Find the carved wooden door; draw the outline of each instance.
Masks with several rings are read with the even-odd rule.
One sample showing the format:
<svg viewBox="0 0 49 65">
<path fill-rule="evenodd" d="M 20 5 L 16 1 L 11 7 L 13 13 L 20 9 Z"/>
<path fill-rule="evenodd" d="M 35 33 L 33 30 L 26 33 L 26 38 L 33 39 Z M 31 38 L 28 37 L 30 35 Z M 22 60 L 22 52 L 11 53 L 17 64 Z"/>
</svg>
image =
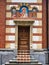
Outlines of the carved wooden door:
<svg viewBox="0 0 49 65">
<path fill-rule="evenodd" d="M 29 50 L 29 45 L 30 47 L 29 43 L 30 39 L 30 27 L 28 26 L 19 26 L 18 29 L 18 50 Z"/>
</svg>

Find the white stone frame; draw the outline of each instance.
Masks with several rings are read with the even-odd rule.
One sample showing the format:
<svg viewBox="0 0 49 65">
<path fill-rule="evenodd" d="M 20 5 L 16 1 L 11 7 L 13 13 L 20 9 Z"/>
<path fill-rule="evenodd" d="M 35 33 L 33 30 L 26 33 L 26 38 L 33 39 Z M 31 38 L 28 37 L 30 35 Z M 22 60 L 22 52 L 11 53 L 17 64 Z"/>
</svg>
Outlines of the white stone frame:
<svg viewBox="0 0 49 65">
<path fill-rule="evenodd" d="M 18 26 L 20 25 L 16 25 L 15 29 L 16 27 L 15 31 L 16 30 L 15 34 L 16 32 L 15 37 L 16 42 L 15 40 L 16 48 L 17 50 L 18 48 Z M 30 26 L 30 47 L 29 47 L 31 50 L 32 40 L 32 25 L 22 25 L 25 26 Z"/>
</svg>

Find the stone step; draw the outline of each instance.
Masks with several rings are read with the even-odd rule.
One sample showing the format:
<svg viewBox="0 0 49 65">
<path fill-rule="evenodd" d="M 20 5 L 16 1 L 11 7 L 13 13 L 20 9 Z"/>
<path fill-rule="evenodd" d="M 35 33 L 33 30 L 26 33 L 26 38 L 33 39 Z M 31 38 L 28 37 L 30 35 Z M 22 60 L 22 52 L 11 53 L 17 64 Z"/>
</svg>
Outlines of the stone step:
<svg viewBox="0 0 49 65">
<path fill-rule="evenodd" d="M 30 54 L 28 50 L 18 50 L 17 58 L 17 62 L 30 62 Z"/>
<path fill-rule="evenodd" d="M 26 59 L 22 60 L 24 59 L 20 59 L 18 60 L 10 60 L 9 63 L 13 63 L 24 62 L 30 62 L 30 60 L 24 60 Z"/>
<path fill-rule="evenodd" d="M 34 57 L 32 58 L 29 59 L 31 60 L 36 60 Z M 17 58 L 13 58 L 12 60 L 17 60 Z"/>
<path fill-rule="evenodd" d="M 16 56 L 31 56 L 28 54 L 19 54 Z"/>
<path fill-rule="evenodd" d="M 30 53 L 18 53 L 19 56 L 20 54 L 23 55 L 30 55 Z"/>
<path fill-rule="evenodd" d="M 22 60 L 20 59 L 14 58 L 12 60 L 8 60 L 11 62 L 12 61 Z M 37 59 L 34 58 L 30 58 L 31 59 L 29 59 L 31 63 L 33 61 Z M 26 60 L 26 59 L 25 58 L 25 60 Z M 28 59 L 27 58 L 27 60 L 28 60 Z M 38 61 L 39 60 L 37 60 L 37 61 Z"/>
<path fill-rule="evenodd" d="M 7 63 L 4 65 L 42 65 L 42 63 Z"/>
<path fill-rule="evenodd" d="M 29 59 L 30 59 L 30 57 L 17 57 L 17 59 L 26 59 L 24 60 Z"/>
<path fill-rule="evenodd" d="M 30 60 L 37 60 L 34 58 L 30 58 Z M 17 60 L 16 57 L 15 59 L 11 59 L 13 60 Z"/>
<path fill-rule="evenodd" d="M 20 55 L 22 54 L 16 56 L 19 57 L 17 56 L 22 57 L 30 57 L 30 55 L 25 54 L 27 55 Z"/>
<path fill-rule="evenodd" d="M 17 56 L 17 58 L 30 58 L 30 56 Z"/>
<path fill-rule="evenodd" d="M 30 53 L 30 51 L 28 50 L 18 50 L 18 53 Z"/>
<path fill-rule="evenodd" d="M 38 60 L 10 60 L 9 63 L 17 63 L 18 61 L 21 62 L 28 62 L 29 61 L 33 63 L 38 63 Z"/>
<path fill-rule="evenodd" d="M 31 55 L 23 54 L 19 54 L 16 56 L 29 56 Z"/>
<path fill-rule="evenodd" d="M 26 55 L 28 54 L 24 55 L 20 54 L 21 55 L 17 55 L 17 62 L 30 62 L 30 55 Z"/>
</svg>

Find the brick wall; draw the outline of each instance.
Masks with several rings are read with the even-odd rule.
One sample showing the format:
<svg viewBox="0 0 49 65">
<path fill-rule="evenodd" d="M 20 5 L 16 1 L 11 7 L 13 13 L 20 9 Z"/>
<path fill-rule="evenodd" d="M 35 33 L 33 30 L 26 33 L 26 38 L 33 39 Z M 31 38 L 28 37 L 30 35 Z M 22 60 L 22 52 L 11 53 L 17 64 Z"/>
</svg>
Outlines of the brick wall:
<svg viewBox="0 0 49 65">
<path fill-rule="evenodd" d="M 0 48 L 4 48 L 5 44 L 5 0 L 0 0 Z"/>
<path fill-rule="evenodd" d="M 47 25 L 46 14 L 46 0 L 43 0 L 43 19 L 42 17 L 43 20 L 42 25 L 43 23 L 42 27 L 43 25 L 43 31 L 42 29 L 43 35 L 43 42 L 42 40 L 43 44 L 42 47 L 45 48 L 47 48 L 47 30 L 46 23 Z"/>
<path fill-rule="evenodd" d="M 7 34 L 5 35 L 6 32 L 5 32 L 6 28 L 13 28 L 14 27 L 15 28 L 15 25 L 11 26 L 11 25 L 6 25 L 5 21 L 6 22 L 6 20 L 9 20 L 12 21 L 12 18 L 6 18 L 6 15 L 5 15 L 8 10 L 7 11 L 5 11 L 6 10 L 6 0 L 0 0 L 0 48 L 4 48 L 5 47 L 5 44 L 7 44 L 8 43 L 9 44 L 9 42 L 8 41 L 6 41 L 7 43 L 5 43 L 5 37 Z M 46 0 L 43 0 L 43 12 L 41 11 L 41 13 L 43 13 L 43 18 L 42 19 L 44 20 L 42 21 L 43 23 L 42 23 L 42 27 L 41 28 L 43 27 L 42 32 L 44 33 L 42 35 L 43 35 L 43 39 L 42 39 L 43 41 L 42 41 L 42 47 L 45 48 L 47 47 L 47 38 L 46 38 L 46 8 L 45 7 L 46 7 Z M 32 26 L 36 28 L 40 28 L 38 26 Z M 7 3 L 7 5 L 9 5 L 9 3 Z M 36 42 L 36 43 L 39 43 L 39 42 Z M 11 5 L 12 3 L 10 4 Z M 8 23 L 9 21 L 7 22 Z M 30 15 L 31 16 L 31 14 Z M 38 18 L 37 19 L 38 20 Z M 10 26 L 8 27 L 8 26 Z M 15 41 L 14 42 L 15 43 Z M 38 4 L 38 3 L 37 3 Z M 14 5 L 14 4 L 13 5 Z M 41 4 L 40 4 L 41 5 Z M 39 16 L 39 15 L 38 15 Z M 8 17 L 9 17 L 9 16 Z M 6 19 L 5 18 L 6 18 Z M 6 26 L 6 27 L 5 26 Z M 14 33 L 15 34 L 15 33 Z M 12 34 L 11 34 L 12 35 Z M 38 34 L 37 34 L 38 35 Z M 40 35 L 41 36 L 41 35 Z M 10 43 L 11 43 L 11 42 Z"/>
<path fill-rule="evenodd" d="M 49 47 L 49 0 L 48 1 L 48 49 Z"/>
</svg>

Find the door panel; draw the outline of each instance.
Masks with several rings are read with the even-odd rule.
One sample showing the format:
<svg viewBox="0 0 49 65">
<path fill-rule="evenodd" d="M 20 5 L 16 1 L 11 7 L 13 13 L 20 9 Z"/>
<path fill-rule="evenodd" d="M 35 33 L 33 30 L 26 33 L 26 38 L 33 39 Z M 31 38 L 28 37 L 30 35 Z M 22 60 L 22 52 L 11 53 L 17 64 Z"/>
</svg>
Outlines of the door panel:
<svg viewBox="0 0 49 65">
<path fill-rule="evenodd" d="M 18 50 L 29 50 L 29 46 L 30 34 L 30 27 L 28 26 L 18 26 Z"/>
</svg>

